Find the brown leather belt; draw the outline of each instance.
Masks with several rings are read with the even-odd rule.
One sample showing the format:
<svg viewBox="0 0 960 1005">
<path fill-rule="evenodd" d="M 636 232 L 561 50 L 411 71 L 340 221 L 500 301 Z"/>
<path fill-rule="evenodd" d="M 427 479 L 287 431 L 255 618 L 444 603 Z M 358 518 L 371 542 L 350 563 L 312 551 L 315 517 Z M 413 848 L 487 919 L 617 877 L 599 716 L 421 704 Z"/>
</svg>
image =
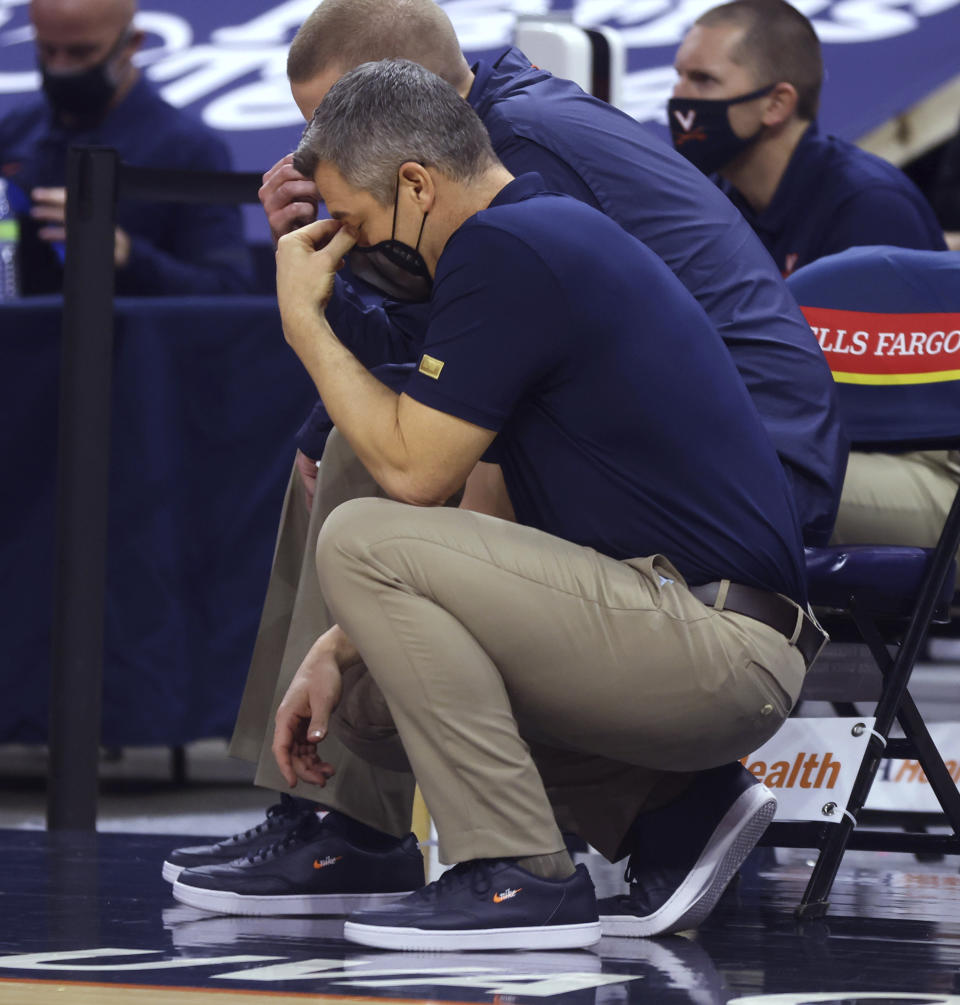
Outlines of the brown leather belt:
<svg viewBox="0 0 960 1005">
<path fill-rule="evenodd" d="M 737 583 L 729 583 L 721 609 L 741 614 L 759 621 L 777 631 L 790 641 L 796 629 L 798 610 L 802 615 L 803 621 L 799 634 L 794 643 L 809 667 L 828 638 L 815 622 L 794 603 L 779 595 Z M 715 606 L 723 583 L 712 582 L 689 588 L 693 596 L 708 606 Z"/>
</svg>

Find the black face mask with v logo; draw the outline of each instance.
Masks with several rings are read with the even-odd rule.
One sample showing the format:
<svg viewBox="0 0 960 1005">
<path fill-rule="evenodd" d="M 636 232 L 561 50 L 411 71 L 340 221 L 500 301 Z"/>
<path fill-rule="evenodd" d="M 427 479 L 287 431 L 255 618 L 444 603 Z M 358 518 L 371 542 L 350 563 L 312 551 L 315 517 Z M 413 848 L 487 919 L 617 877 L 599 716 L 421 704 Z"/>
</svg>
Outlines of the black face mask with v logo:
<svg viewBox="0 0 960 1005">
<path fill-rule="evenodd" d="M 395 200 L 391 239 L 369 246 L 355 245 L 348 257 L 350 268 L 353 274 L 392 299 L 407 302 L 422 302 L 430 299 L 433 281 L 426 264 L 418 249 L 428 213 L 424 214 L 416 246 L 412 247 L 395 239 L 399 189 L 399 184 Z"/>
<path fill-rule="evenodd" d="M 729 107 L 761 97 L 773 90 L 775 83 L 731 99 L 702 99 L 670 98 L 667 105 L 668 119 L 674 147 L 705 174 L 713 174 L 721 169 L 755 142 L 763 132 L 762 124 L 751 136 L 743 138 L 736 135 L 730 125 L 728 113 Z"/>
</svg>

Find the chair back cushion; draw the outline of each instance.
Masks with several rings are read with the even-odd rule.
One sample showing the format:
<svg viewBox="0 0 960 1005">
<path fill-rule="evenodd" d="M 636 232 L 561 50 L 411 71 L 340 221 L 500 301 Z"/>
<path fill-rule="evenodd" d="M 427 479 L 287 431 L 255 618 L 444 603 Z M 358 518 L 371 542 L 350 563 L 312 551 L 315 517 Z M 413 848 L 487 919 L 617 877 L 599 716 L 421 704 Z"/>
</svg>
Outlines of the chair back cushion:
<svg viewBox="0 0 960 1005">
<path fill-rule="evenodd" d="M 960 252 L 925 251 L 879 246 L 850 249 L 821 259 L 797 271 L 787 281 L 823 349 L 837 383 L 842 417 L 847 434 L 855 444 L 880 448 L 960 436 Z"/>
</svg>

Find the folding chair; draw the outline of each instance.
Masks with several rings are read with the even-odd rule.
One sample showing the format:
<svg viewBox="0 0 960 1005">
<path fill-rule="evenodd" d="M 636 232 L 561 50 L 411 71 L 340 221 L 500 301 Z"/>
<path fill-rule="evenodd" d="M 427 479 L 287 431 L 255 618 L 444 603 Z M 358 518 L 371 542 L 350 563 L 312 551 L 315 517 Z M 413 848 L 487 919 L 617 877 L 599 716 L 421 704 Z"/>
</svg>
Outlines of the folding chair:
<svg viewBox="0 0 960 1005">
<path fill-rule="evenodd" d="M 931 625 L 949 622 L 955 575 L 955 557 L 960 546 L 960 484 L 935 548 L 896 547 L 882 543 L 807 549 L 809 599 L 835 642 L 861 639 L 879 670 L 879 694 L 873 714 L 875 721 L 846 806 L 834 814 L 835 822 L 773 822 L 762 842 L 768 846 L 818 849 L 819 855 L 795 916 L 804 919 L 822 917 L 829 908 L 828 898 L 846 849 L 960 854 L 960 794 L 911 695 L 910 677 Z M 960 449 L 960 254 L 879 247 L 854 249 L 816 262 L 791 276 L 790 285 L 820 341 L 837 382 L 842 415 L 855 450 L 899 451 Z M 883 758 L 918 759 L 953 834 L 909 833 L 897 828 L 864 829 L 857 827 Z M 856 715 L 857 692 L 841 698 Z M 905 737 L 891 738 L 890 731 L 897 721 Z"/>
</svg>

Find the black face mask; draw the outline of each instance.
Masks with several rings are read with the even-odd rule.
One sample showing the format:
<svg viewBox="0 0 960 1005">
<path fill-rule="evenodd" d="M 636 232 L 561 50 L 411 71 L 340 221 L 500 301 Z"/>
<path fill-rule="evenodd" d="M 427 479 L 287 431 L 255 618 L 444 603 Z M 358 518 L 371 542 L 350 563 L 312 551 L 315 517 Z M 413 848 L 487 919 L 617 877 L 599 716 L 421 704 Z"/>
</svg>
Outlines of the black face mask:
<svg viewBox="0 0 960 1005">
<path fill-rule="evenodd" d="M 391 238 L 371 246 L 354 246 L 348 257 L 351 270 L 356 276 L 393 299 L 408 302 L 423 302 L 430 299 L 433 281 L 425 262 L 418 249 L 428 213 L 424 214 L 416 246 L 412 248 L 408 245 L 395 239 L 399 184 L 395 201 Z"/>
<path fill-rule="evenodd" d="M 125 31 L 101 62 L 82 70 L 65 72 L 49 70 L 41 64 L 42 86 L 47 99 L 57 117 L 74 120 L 81 125 L 93 125 L 101 120 L 116 92 L 118 85 L 114 78 L 110 65 L 124 45 L 129 41 L 130 33 Z"/>
<path fill-rule="evenodd" d="M 667 105 L 668 119 L 674 147 L 706 175 L 720 170 L 755 142 L 764 130 L 762 125 L 750 137 L 742 138 L 733 133 L 727 112 L 730 106 L 750 101 L 768 94 L 776 85 L 772 84 L 732 99 L 702 99 L 670 98 Z"/>
</svg>

